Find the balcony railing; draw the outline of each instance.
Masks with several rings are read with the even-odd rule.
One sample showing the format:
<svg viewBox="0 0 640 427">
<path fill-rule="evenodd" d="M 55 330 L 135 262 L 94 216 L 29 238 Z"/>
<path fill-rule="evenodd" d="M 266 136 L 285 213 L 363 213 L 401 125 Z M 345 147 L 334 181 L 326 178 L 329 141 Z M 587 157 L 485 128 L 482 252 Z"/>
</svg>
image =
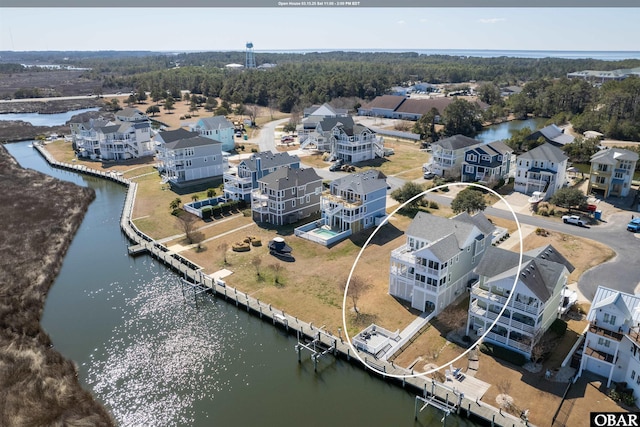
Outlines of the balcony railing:
<svg viewBox="0 0 640 427">
<path fill-rule="evenodd" d="M 601 351 L 594 349 L 590 347 L 586 346 L 584 352 L 584 354 L 593 358 L 610 363 L 614 363 L 614 355 Z"/>
<path fill-rule="evenodd" d="M 597 326 L 597 323 L 591 322 L 589 326 L 589 332 L 602 336 L 614 339 L 620 342 L 624 336 L 621 329 L 617 332 L 616 332 Z"/>
<path fill-rule="evenodd" d="M 472 286 L 472 293 L 477 296 L 489 301 L 496 302 L 502 305 L 506 304 L 508 298 L 498 294 L 492 293 L 487 290 L 481 288 L 477 281 L 476 284 Z M 539 314 L 542 307 L 540 307 L 538 302 L 534 302 L 533 304 L 525 304 L 511 299 L 511 300 L 508 306 L 510 308 L 515 308 L 522 311 L 533 314 Z"/>
<path fill-rule="evenodd" d="M 332 194 L 329 189 L 322 192 L 322 197 L 327 200 L 336 203 L 344 204 L 346 208 L 351 208 L 358 207 L 362 205 L 362 201 L 358 199 L 354 198 L 348 199 L 338 195 Z"/>
<path fill-rule="evenodd" d="M 631 330 L 627 335 L 631 340 L 637 344 L 640 344 L 640 331 L 636 330 Z"/>
</svg>

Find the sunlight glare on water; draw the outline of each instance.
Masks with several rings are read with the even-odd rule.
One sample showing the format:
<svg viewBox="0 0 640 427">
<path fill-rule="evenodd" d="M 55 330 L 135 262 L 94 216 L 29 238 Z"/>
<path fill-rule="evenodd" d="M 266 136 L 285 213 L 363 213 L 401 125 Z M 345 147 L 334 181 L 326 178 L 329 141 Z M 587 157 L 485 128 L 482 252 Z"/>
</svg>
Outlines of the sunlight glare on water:
<svg viewBox="0 0 640 427">
<path fill-rule="evenodd" d="M 88 379 L 98 396 L 105 401 L 119 424 L 125 426 L 160 425 L 187 425 L 193 422 L 196 416 L 191 409 L 195 400 L 215 398 L 215 394 L 228 389 L 232 384 L 222 382 L 218 370 L 225 370 L 226 360 L 233 354 L 235 358 L 244 350 L 234 345 L 233 340 L 244 332 L 239 325 L 223 325 L 214 300 L 199 298 L 200 309 L 195 308 L 192 301 L 185 301 L 174 274 L 155 275 L 151 283 L 137 283 L 138 294 L 127 300 L 123 310 L 123 323 L 113 331 L 113 335 L 103 348 L 96 349 L 91 356 Z M 120 284 L 114 283 L 107 289 L 100 289 L 94 293 L 114 293 L 125 292 Z M 224 326 L 233 329 L 233 336 L 224 332 Z M 170 390 L 181 390 L 179 395 Z"/>
</svg>

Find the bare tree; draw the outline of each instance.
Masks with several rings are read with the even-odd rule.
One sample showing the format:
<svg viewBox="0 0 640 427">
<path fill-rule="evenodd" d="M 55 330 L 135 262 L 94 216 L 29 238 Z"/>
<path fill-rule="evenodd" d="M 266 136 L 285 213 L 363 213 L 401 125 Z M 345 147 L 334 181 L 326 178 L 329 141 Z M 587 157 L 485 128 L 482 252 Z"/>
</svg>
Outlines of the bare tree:
<svg viewBox="0 0 640 427">
<path fill-rule="evenodd" d="M 198 238 L 203 237 L 202 233 L 197 232 L 196 224 L 198 220 L 198 217 L 192 214 L 185 211 L 180 211 L 180 213 L 176 216 L 178 224 L 180 228 L 184 233 L 188 242 L 191 244 L 197 242 Z"/>
<path fill-rule="evenodd" d="M 229 245 L 227 242 L 221 242 L 217 247 L 217 249 L 223 253 L 223 259 L 225 267 L 227 265 L 228 265 L 227 257 L 227 253 Z"/>
<path fill-rule="evenodd" d="M 249 117 L 252 126 L 255 126 L 257 116 L 259 109 L 258 105 L 252 104 L 250 105 L 245 106 L 245 112 Z"/>
<path fill-rule="evenodd" d="M 282 265 L 278 263 L 275 263 L 270 266 L 274 273 L 274 284 L 279 285 L 281 285 L 280 279 L 280 275 L 283 269 Z"/>
<path fill-rule="evenodd" d="M 544 355 L 551 351 L 554 347 L 556 343 L 551 333 L 546 333 L 542 329 L 538 329 L 530 340 L 534 344 L 531 348 L 531 361 L 535 363 L 539 362 L 543 359 Z"/>
<path fill-rule="evenodd" d="M 353 275 L 350 280 L 348 284 L 347 295 L 351 300 L 356 317 L 358 317 L 360 313 L 358 306 L 358 301 L 362 294 L 371 287 L 370 283 L 363 279 L 362 277 Z M 347 282 L 345 280 L 341 287 L 342 293 L 347 286 Z"/>
<path fill-rule="evenodd" d="M 256 273 L 259 278 L 260 276 L 260 267 L 262 263 L 262 259 L 257 255 L 252 258 L 251 263 L 254 267 L 256 269 Z"/>
<path fill-rule="evenodd" d="M 438 315 L 436 319 L 442 326 L 446 328 L 447 332 L 457 330 L 465 326 L 467 319 L 467 311 L 461 307 L 451 305 L 446 308 Z"/>
</svg>

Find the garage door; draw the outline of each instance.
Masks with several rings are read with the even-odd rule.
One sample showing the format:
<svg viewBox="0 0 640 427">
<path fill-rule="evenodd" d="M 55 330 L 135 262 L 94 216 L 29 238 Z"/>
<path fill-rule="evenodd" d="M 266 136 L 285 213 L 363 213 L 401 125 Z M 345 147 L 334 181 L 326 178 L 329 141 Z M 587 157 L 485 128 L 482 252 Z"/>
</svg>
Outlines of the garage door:
<svg viewBox="0 0 640 427">
<path fill-rule="evenodd" d="M 585 370 L 595 373 L 604 377 L 608 378 L 610 374 L 611 365 L 601 361 L 585 356 L 586 357 Z"/>
</svg>

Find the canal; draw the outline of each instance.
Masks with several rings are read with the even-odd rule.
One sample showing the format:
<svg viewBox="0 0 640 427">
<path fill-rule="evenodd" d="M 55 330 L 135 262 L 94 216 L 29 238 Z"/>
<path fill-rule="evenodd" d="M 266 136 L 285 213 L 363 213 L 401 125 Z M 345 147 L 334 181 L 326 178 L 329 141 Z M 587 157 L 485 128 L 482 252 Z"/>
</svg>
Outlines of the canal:
<svg viewBox="0 0 640 427">
<path fill-rule="evenodd" d="M 443 413 L 428 408 L 414 421 L 414 395 L 342 360 L 327 357 L 320 360 L 317 374 L 307 353 L 299 365 L 294 348 L 296 340 L 282 331 L 222 300 L 208 300 L 197 308 L 184 300 L 175 274 L 147 256 L 132 258 L 127 255 L 127 241 L 118 228 L 126 189 L 114 183 L 51 168 L 27 142 L 6 145 L 9 151 L 21 165 L 66 180 L 94 188 L 97 195 L 69 249 L 60 272 L 48 296 L 42 323 L 60 352 L 77 363 L 81 382 L 103 402 L 121 426 L 235 426 L 258 425 L 266 427 L 323 426 L 329 424 L 341 426 L 423 426 L 442 425 Z M 462 417 L 448 416 L 446 426 L 474 426 Z"/>
</svg>

